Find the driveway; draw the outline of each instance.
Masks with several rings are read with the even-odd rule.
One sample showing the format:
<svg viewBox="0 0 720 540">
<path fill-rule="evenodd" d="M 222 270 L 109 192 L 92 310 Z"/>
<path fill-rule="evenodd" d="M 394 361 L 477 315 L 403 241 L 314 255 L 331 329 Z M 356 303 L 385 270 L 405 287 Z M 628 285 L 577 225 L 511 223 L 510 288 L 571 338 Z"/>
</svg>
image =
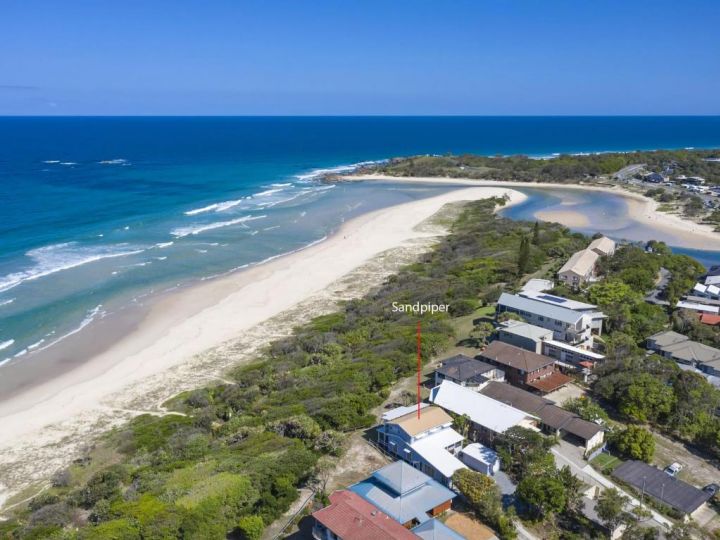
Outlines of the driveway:
<svg viewBox="0 0 720 540">
<path fill-rule="evenodd" d="M 561 441 L 559 444 L 551 449 L 558 467 L 561 467 L 566 465 L 570 466 L 572 472 L 588 485 L 593 486 L 600 487 L 600 489 L 616 489 L 628 497 L 630 506 L 635 507 L 641 506 L 640 501 L 632 495 L 597 471 L 580 457 L 580 452 L 579 448 L 565 441 Z M 673 523 L 668 519 L 646 505 L 643 507 L 651 512 L 652 518 L 658 528 L 668 527 L 672 527 Z"/>
<path fill-rule="evenodd" d="M 668 284 L 671 274 L 666 268 L 660 268 L 659 274 L 659 278 L 654 287 L 645 297 L 645 301 L 652 304 L 667 306 L 669 302 L 660 298 L 661 293 L 664 291 Z"/>
</svg>

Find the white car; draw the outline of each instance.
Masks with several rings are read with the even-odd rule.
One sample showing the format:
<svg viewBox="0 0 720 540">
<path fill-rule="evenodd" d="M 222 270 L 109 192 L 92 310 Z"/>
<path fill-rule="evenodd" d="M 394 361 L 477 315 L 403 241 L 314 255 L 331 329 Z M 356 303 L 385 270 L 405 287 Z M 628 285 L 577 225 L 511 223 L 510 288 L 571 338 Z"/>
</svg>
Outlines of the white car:
<svg viewBox="0 0 720 540">
<path fill-rule="evenodd" d="M 665 468 L 665 472 L 669 475 L 673 477 L 675 477 L 682 469 L 683 468 L 681 464 L 675 462 Z"/>
</svg>

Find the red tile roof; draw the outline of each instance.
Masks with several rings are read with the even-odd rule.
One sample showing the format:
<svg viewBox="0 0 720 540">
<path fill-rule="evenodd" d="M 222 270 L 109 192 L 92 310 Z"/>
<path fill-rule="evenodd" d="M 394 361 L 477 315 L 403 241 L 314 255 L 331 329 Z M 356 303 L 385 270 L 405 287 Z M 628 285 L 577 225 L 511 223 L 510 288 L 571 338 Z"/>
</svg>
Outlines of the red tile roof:
<svg viewBox="0 0 720 540">
<path fill-rule="evenodd" d="M 417 536 L 405 528 L 399 523 L 359 496 L 351 491 L 345 490 L 333 492 L 329 497 L 331 504 L 324 508 L 313 513 L 314 518 L 338 536 L 344 540 L 417 540 Z"/>
<path fill-rule="evenodd" d="M 572 381 L 572 378 L 558 371 L 554 371 L 551 375 L 526 383 L 530 386 L 544 393 L 549 393 L 559 388 Z"/>
<path fill-rule="evenodd" d="M 594 366 L 595 365 L 591 362 L 587 361 L 582 361 L 578 362 L 578 364 L 583 367 L 589 368 L 593 368 Z"/>
<path fill-rule="evenodd" d="M 716 325 L 720 324 L 720 315 L 714 315 L 706 313 L 702 313 L 700 317 L 700 321 L 705 324 L 710 325 Z"/>
</svg>

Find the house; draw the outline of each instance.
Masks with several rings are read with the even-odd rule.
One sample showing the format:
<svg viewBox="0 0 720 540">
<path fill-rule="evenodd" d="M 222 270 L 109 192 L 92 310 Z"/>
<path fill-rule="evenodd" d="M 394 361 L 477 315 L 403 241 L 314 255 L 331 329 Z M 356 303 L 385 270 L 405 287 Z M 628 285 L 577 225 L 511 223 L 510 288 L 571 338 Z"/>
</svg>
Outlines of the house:
<svg viewBox="0 0 720 540">
<path fill-rule="evenodd" d="M 609 257 L 613 255 L 616 249 L 616 244 L 612 239 L 602 236 L 591 242 L 587 249 L 595 252 L 599 255 Z"/>
<path fill-rule="evenodd" d="M 564 284 L 573 288 L 578 288 L 593 279 L 595 275 L 595 267 L 600 256 L 597 252 L 587 249 L 575 252 L 560 269 L 557 274 L 559 281 Z"/>
<path fill-rule="evenodd" d="M 612 474 L 619 480 L 646 496 L 650 496 L 657 501 L 672 508 L 687 517 L 692 517 L 711 498 L 711 493 L 697 488 L 672 476 L 657 468 L 640 461 L 626 461 L 614 470 Z"/>
<path fill-rule="evenodd" d="M 418 537 L 392 518 L 352 491 L 342 490 L 333 492 L 329 497 L 330 505 L 313 513 L 313 517 L 315 521 L 312 531 L 312 535 L 315 540 L 417 540 Z"/>
<path fill-rule="evenodd" d="M 469 418 L 470 424 L 467 437 L 471 440 L 491 444 L 497 436 L 503 433 L 511 427 L 518 426 L 534 429 L 538 419 L 531 414 L 495 400 L 482 394 L 448 381 L 444 381 L 439 385 L 431 390 L 430 401 L 436 405 L 459 416 L 465 415 Z"/>
<path fill-rule="evenodd" d="M 720 364 L 720 350 L 689 339 L 688 337 L 673 331 L 663 331 L 655 334 L 646 339 L 646 347 L 650 350 L 655 352 L 666 358 L 669 358 L 679 363 L 697 367 L 703 371 L 710 372 L 714 371 L 713 367 Z"/>
<path fill-rule="evenodd" d="M 436 518 L 425 522 L 413 528 L 412 531 L 416 536 L 423 540 L 465 540 L 465 537 Z"/>
<path fill-rule="evenodd" d="M 439 407 L 430 406 L 422 407 L 419 416 L 417 407 L 398 407 L 383 414 L 382 418 L 383 424 L 377 428 L 377 441 L 380 447 L 396 458 L 404 460 L 431 477 L 445 485 L 450 485 L 452 476 L 457 469 L 467 468 L 456 456 L 462 447 L 464 437 L 452 428 L 453 420 L 446 412 Z"/>
<path fill-rule="evenodd" d="M 556 406 L 553 402 L 535 394 L 528 392 L 504 383 L 489 382 L 481 389 L 480 393 L 497 401 L 508 404 L 539 419 L 541 428 L 545 431 L 564 438 L 583 447 L 586 455 L 602 446 L 604 442 L 604 431 L 601 425 L 584 420 L 577 415 Z"/>
<path fill-rule="evenodd" d="M 665 181 L 666 179 L 662 174 L 655 172 L 650 172 L 650 173 L 644 176 L 643 179 L 644 181 L 654 183 L 661 183 Z"/>
<path fill-rule="evenodd" d="M 471 388 L 476 388 L 489 380 L 504 380 L 504 372 L 495 366 L 467 356 L 460 354 L 441 361 L 440 366 L 435 372 L 435 386 L 439 385 L 444 380 L 448 380 L 457 384 Z"/>
<path fill-rule="evenodd" d="M 720 287 L 714 284 L 708 284 L 696 283 L 693 288 L 692 295 L 696 297 L 709 299 L 716 300 L 720 300 Z"/>
<path fill-rule="evenodd" d="M 716 315 L 720 313 L 720 307 L 703 303 L 684 301 L 682 300 L 677 302 L 676 308 L 681 309 L 686 309 L 696 311 L 703 313 L 708 313 Z"/>
<path fill-rule="evenodd" d="M 715 326 L 720 325 L 720 315 L 714 315 L 706 313 L 702 313 L 700 316 L 700 322 L 707 325 L 711 326 Z"/>
<path fill-rule="evenodd" d="M 599 312 L 578 311 L 562 306 L 562 302 L 552 303 L 534 298 L 506 293 L 502 293 L 497 304 L 497 315 L 507 312 L 517 314 L 530 324 L 552 330 L 554 339 L 574 345 L 582 346 L 591 349 L 593 344 L 593 331 L 599 333 L 600 326 L 597 321 L 605 317 Z M 553 297 L 563 300 L 559 297 Z"/>
<path fill-rule="evenodd" d="M 490 363 L 501 367 L 505 373 L 506 380 L 513 385 L 534 390 L 543 393 L 549 393 L 572 381 L 573 379 L 555 369 L 555 360 L 546 356 L 496 340 L 490 343 L 486 349 L 481 353 L 481 357 Z"/>
<path fill-rule="evenodd" d="M 462 449 L 459 455 L 462 462 L 466 464 L 469 468 L 489 476 L 495 475 L 500 469 L 500 460 L 496 452 L 488 447 L 478 443 L 471 443 Z"/>
<path fill-rule="evenodd" d="M 519 321 L 509 320 L 502 323 L 496 333 L 496 338 L 500 341 L 553 358 L 557 366 L 564 370 L 578 370 L 582 372 L 593 367 L 595 363 L 604 360 L 605 356 L 583 348 L 573 346 L 566 343 L 554 340 L 552 331 Z"/>
<path fill-rule="evenodd" d="M 542 342 L 548 340 L 552 340 L 554 331 L 519 321 L 509 320 L 502 323 L 496 331 L 496 340 L 540 354 L 542 354 Z"/>
<path fill-rule="evenodd" d="M 407 528 L 412 528 L 442 514 L 449 510 L 456 493 L 434 480 L 422 472 L 402 461 L 396 461 L 374 472 L 371 476 L 349 488 L 353 492 Z"/>
</svg>

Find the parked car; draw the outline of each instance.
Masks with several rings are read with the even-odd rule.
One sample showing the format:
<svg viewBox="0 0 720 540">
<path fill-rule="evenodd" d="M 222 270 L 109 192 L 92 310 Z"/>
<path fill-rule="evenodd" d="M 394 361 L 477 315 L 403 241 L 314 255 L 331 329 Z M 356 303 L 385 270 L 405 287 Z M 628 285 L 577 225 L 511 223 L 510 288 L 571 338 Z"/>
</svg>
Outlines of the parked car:
<svg viewBox="0 0 720 540">
<path fill-rule="evenodd" d="M 683 468 L 681 464 L 675 462 L 670 465 L 666 467 L 664 471 L 670 476 L 675 477 L 682 469 Z"/>
<path fill-rule="evenodd" d="M 720 486 L 716 483 L 711 483 L 704 487 L 703 490 L 709 493 L 713 496 L 717 494 L 720 490 Z"/>
</svg>

